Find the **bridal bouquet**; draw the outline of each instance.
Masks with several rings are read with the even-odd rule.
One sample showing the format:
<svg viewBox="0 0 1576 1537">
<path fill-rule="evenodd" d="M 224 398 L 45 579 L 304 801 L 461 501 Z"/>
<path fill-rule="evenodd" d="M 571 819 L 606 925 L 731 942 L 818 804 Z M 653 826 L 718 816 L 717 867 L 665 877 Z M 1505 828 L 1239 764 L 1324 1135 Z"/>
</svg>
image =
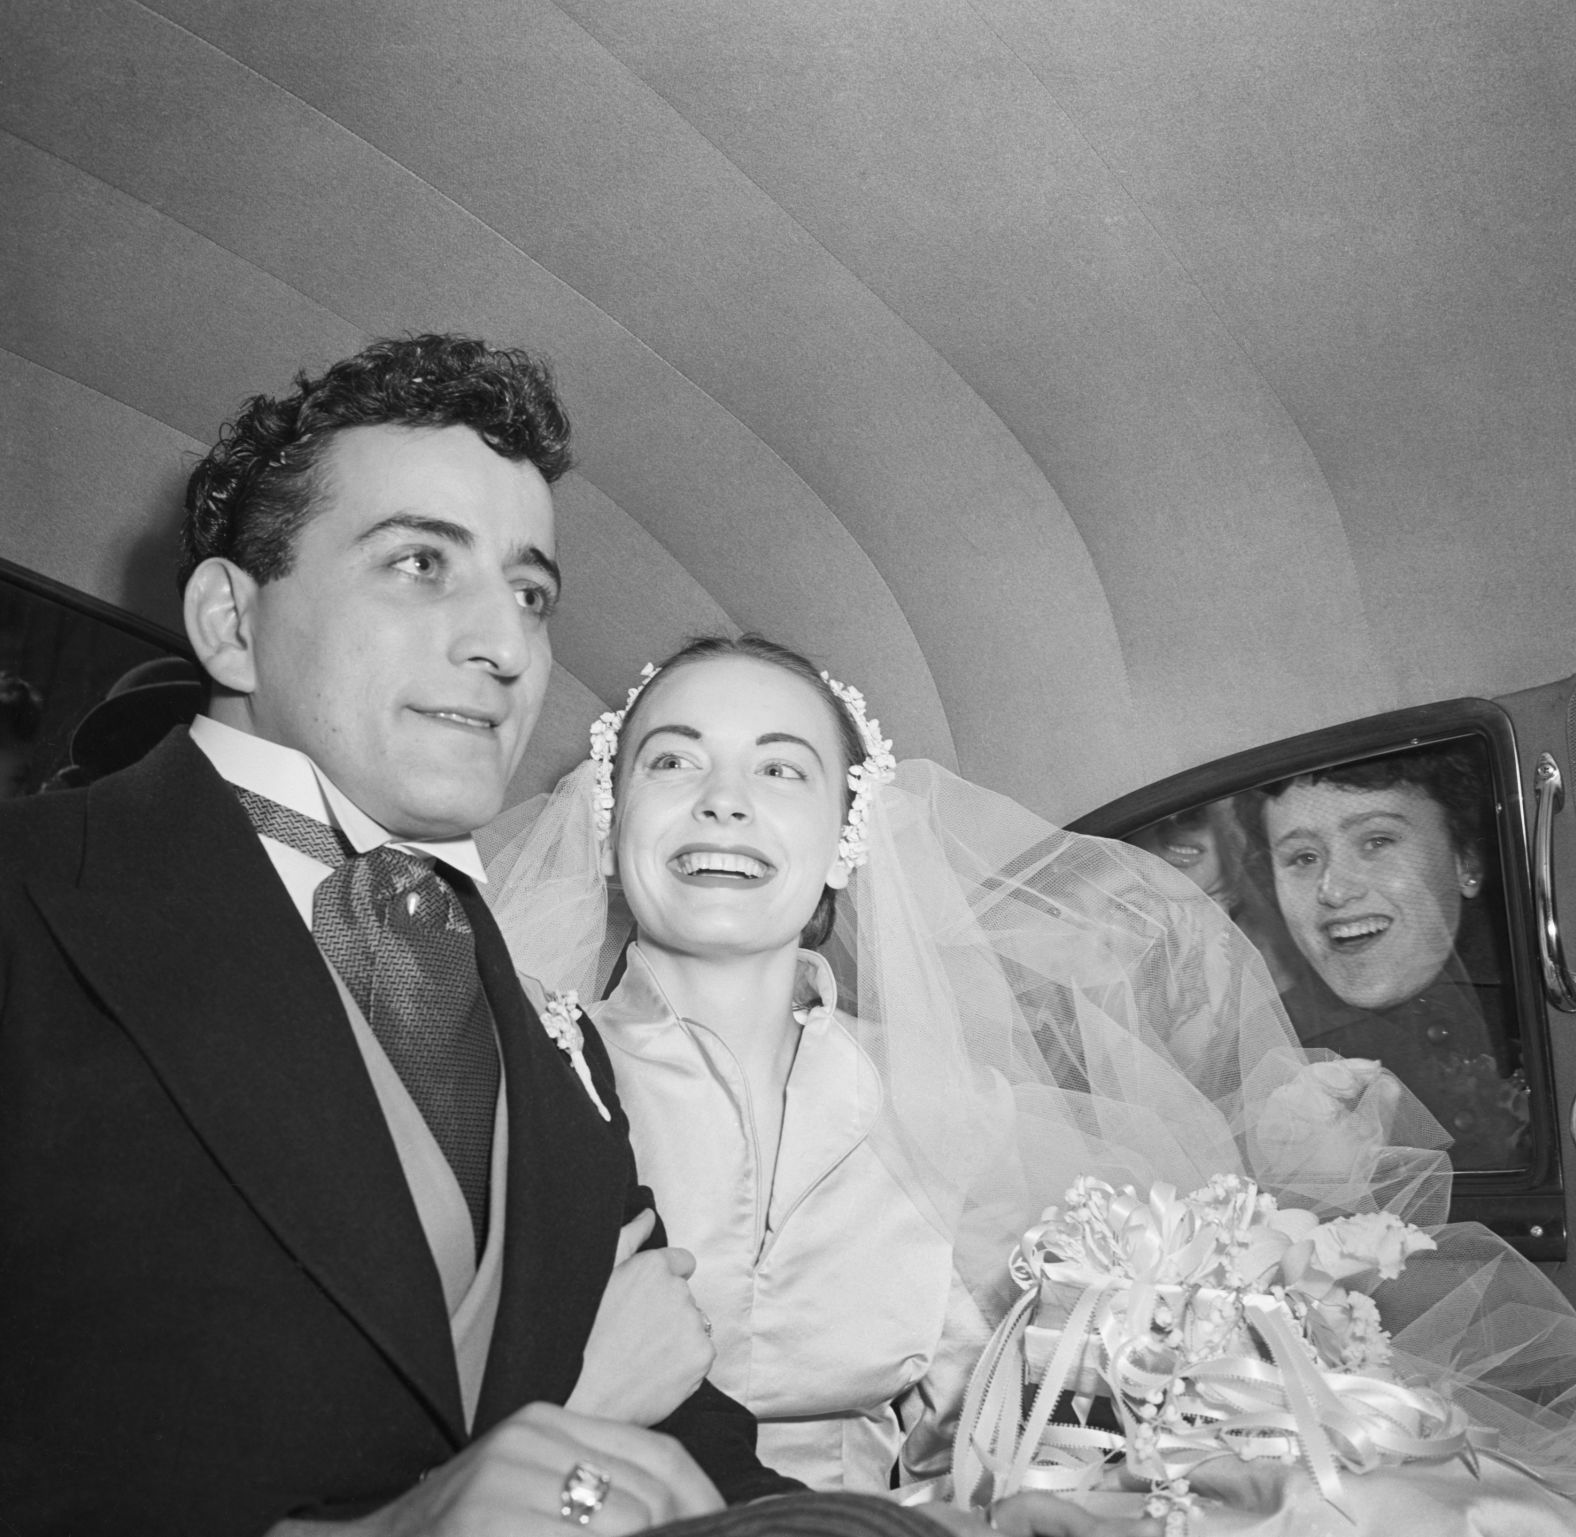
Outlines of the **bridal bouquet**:
<svg viewBox="0 0 1576 1537">
<path fill-rule="evenodd" d="M 1464 1416 L 1435 1393 L 1398 1384 L 1389 1370 L 1390 1340 L 1364 1284 L 1399 1275 L 1411 1255 L 1435 1247 L 1428 1235 L 1385 1212 L 1322 1221 L 1310 1212 L 1283 1208 L 1246 1178 L 1219 1176 L 1186 1197 L 1157 1182 L 1146 1195 L 1090 1178 L 1080 1179 L 1022 1240 L 1011 1263 L 1024 1295 L 997 1331 L 970 1384 L 954 1458 L 953 1489 L 958 1503 L 1001 1497 L 1025 1486 L 1070 1490 L 1091 1487 L 1112 1454 L 1124 1454 L 1128 1471 L 1152 1482 L 1151 1512 L 1185 1525 L 1189 1470 L 1221 1454 L 1302 1461 L 1329 1502 L 1341 1506 L 1341 1470 L 1361 1472 L 1382 1464 L 1471 1453 Z M 1121 1435 L 1083 1424 L 1095 1395 L 1112 1399 Z M 1049 1418 L 1062 1395 L 1071 1394 L 1079 1424 L 1053 1424 Z"/>
</svg>

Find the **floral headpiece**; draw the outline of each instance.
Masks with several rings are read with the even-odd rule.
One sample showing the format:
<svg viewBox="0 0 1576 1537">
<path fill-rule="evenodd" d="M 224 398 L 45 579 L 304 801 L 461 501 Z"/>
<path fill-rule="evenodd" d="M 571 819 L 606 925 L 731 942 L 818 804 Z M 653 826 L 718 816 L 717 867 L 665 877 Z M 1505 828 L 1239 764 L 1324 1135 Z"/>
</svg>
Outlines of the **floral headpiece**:
<svg viewBox="0 0 1576 1537">
<path fill-rule="evenodd" d="M 824 670 L 820 676 L 831 691 L 843 704 L 856 726 L 865 747 L 866 758 L 848 770 L 848 781 L 853 797 L 838 846 L 839 856 L 850 870 L 862 865 L 868 857 L 868 819 L 871 802 L 878 787 L 894 778 L 896 761 L 891 751 L 891 742 L 881 736 L 878 719 L 867 717 L 864 697 L 858 689 L 835 680 Z"/>
<path fill-rule="evenodd" d="M 599 841 L 605 842 L 610 835 L 614 805 L 613 782 L 613 762 L 617 749 L 620 730 L 630 708 L 659 671 L 655 664 L 648 662 L 641 670 L 640 679 L 628 692 L 624 708 L 605 712 L 590 727 L 590 758 L 596 768 L 593 798 L 595 825 Z"/>
<path fill-rule="evenodd" d="M 834 680 L 824 670 L 820 677 L 845 708 L 857 728 L 867 756 L 848 770 L 848 784 L 854 795 L 838 844 L 838 855 L 851 870 L 864 863 L 868 855 L 867 826 L 871 801 L 877 788 L 893 778 L 896 765 L 890 741 L 881 737 L 878 720 L 867 716 L 864 697 L 859 690 Z M 595 766 L 593 800 L 595 826 L 600 841 L 610 837 L 614 805 L 613 766 L 622 725 L 631 707 L 659 672 L 655 664 L 647 663 L 642 669 L 639 682 L 629 690 L 623 709 L 603 713 L 590 727 L 590 759 Z"/>
</svg>

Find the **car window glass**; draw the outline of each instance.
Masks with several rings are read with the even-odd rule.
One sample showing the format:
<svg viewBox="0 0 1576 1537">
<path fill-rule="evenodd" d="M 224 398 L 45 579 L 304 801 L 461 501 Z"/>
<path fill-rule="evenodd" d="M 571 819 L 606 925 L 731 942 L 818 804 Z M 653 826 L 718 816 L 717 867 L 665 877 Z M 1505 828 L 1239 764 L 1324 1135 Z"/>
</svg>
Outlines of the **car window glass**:
<svg viewBox="0 0 1576 1537">
<path fill-rule="evenodd" d="M 1496 831 L 1496 806 L 1485 746 L 1476 738 L 1461 738 L 1318 769 L 1186 809 L 1131 833 L 1127 838 L 1184 872 L 1226 909 L 1260 950 L 1300 1040 L 1310 1049 L 1380 1060 L 1407 1084 L 1454 1140 L 1450 1152 L 1458 1170 L 1526 1169 L 1532 1156 L 1530 1105 L 1517 1020 Z"/>
<path fill-rule="evenodd" d="M 25 573 L 0 563 L 0 686 L 0 782 L 19 795 L 81 781 L 70 773 L 73 733 L 85 714 L 133 668 L 180 652 L 180 639 L 39 578 L 24 579 Z M 32 706 L 21 716 L 12 701 L 25 698 Z"/>
</svg>

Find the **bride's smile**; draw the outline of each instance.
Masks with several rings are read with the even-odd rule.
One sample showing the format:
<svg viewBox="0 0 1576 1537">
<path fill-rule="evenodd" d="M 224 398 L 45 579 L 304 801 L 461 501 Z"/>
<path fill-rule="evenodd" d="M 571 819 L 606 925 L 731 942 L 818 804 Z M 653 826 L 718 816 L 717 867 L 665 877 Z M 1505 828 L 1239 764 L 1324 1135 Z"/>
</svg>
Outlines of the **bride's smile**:
<svg viewBox="0 0 1576 1537">
<path fill-rule="evenodd" d="M 705 845 L 681 850 L 670 862 L 681 879 L 692 882 L 720 881 L 724 884 L 752 883 L 767 879 L 774 873 L 774 868 L 764 856 L 753 850 L 740 848 L 718 848 Z"/>
<path fill-rule="evenodd" d="M 686 954 L 765 951 L 795 946 L 825 887 L 847 879 L 836 856 L 847 778 L 836 724 L 826 703 L 805 682 L 751 658 L 727 657 L 692 663 L 656 679 L 631 713 L 619 766 L 612 860 L 646 946 Z"/>
</svg>

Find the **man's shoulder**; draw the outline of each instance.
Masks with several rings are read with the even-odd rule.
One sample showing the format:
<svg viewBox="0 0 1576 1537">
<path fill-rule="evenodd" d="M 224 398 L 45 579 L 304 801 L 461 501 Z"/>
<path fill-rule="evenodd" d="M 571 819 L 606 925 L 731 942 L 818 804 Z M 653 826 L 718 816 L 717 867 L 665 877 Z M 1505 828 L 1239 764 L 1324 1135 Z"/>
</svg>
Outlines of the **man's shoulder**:
<svg viewBox="0 0 1576 1537">
<path fill-rule="evenodd" d="M 0 874 L 23 875 L 41 868 L 62 872 L 65 863 L 88 851 L 109 829 L 124 830 L 144 840 L 158 841 L 204 820 L 219 799 L 217 792 L 223 782 L 182 731 L 173 734 L 142 761 L 82 788 L 47 792 L 0 803 Z"/>
<path fill-rule="evenodd" d="M 51 792 L 0 802 L 0 848 L 6 852 L 0 862 L 0 873 L 16 873 L 35 851 L 46 850 L 53 855 L 64 846 L 80 842 L 86 814 L 87 792 L 84 788 Z"/>
</svg>

